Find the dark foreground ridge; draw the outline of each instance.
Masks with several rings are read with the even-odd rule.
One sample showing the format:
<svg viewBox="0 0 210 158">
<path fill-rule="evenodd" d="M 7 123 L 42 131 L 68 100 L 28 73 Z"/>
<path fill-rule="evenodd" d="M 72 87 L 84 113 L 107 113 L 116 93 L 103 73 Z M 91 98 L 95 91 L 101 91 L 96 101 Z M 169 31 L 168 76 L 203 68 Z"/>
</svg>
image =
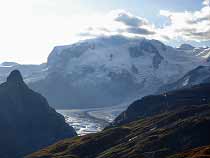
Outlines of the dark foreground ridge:
<svg viewBox="0 0 210 158">
<path fill-rule="evenodd" d="M 18 70 L 14 70 L 8 77 L 6 82 L 0 85 L 0 102 L 1 106 L 0 115 L 0 129 L 1 133 L 0 138 L 0 158 L 20 158 L 25 155 L 40 149 L 67 137 L 72 137 L 76 135 L 74 129 L 66 124 L 64 118 L 48 105 L 47 101 L 44 97 L 28 88 L 28 87 L 24 82 L 20 72 Z"/>
<path fill-rule="evenodd" d="M 180 107 L 192 105 L 196 105 L 197 106 L 210 103 L 210 83 L 205 83 L 207 84 L 202 84 L 194 86 L 190 88 L 188 88 L 172 91 L 158 95 L 152 95 L 144 97 L 141 99 L 136 101 L 129 106 L 127 110 L 120 114 L 114 121 L 112 125 L 113 126 L 117 126 L 125 124 L 142 118 L 154 115 L 172 110 Z"/>
<path fill-rule="evenodd" d="M 161 102 L 162 98 L 164 101 L 165 94 L 157 96 L 148 96 L 146 101 L 139 100 L 135 103 L 142 103 L 140 104 L 133 104 L 128 108 L 135 108 L 135 117 L 131 117 L 132 113 L 128 114 L 125 121 L 108 128 L 101 132 L 96 134 L 92 134 L 80 137 L 76 137 L 72 139 L 66 139 L 35 153 L 28 156 L 27 158 L 104 158 L 186 158 L 184 157 L 179 157 L 178 153 L 183 153 L 189 150 L 203 146 L 210 145 L 210 108 L 209 103 L 210 85 L 204 84 L 192 88 L 166 93 L 170 97 L 167 103 Z M 210 156 L 210 152 L 205 154 Z M 124 113 L 126 117 L 126 113 Z"/>
</svg>

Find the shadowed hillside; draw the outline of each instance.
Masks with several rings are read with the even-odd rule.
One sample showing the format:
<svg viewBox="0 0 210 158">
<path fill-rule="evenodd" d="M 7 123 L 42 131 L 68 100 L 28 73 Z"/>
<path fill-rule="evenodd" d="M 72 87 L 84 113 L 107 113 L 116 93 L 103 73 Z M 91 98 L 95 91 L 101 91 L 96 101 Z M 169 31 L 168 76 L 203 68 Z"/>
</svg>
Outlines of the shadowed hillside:
<svg viewBox="0 0 210 158">
<path fill-rule="evenodd" d="M 68 137 L 72 137 L 76 135 L 74 129 L 66 124 L 63 116 L 57 113 L 53 108 L 49 107 L 46 99 L 39 94 L 29 89 L 23 81 L 22 77 L 19 71 L 15 70 L 8 77 L 6 82 L 0 85 L 0 103 L 1 107 L 0 116 L 0 129 L 1 133 L 0 138 L 0 158 L 20 158 L 25 155 L 47 146 L 60 140 Z"/>
<path fill-rule="evenodd" d="M 210 106 L 202 106 L 198 107 L 194 106 L 188 106 L 172 111 L 167 112 L 157 115 L 136 121 L 119 127 L 108 129 L 96 134 L 87 135 L 82 137 L 78 137 L 71 139 L 67 139 L 31 155 L 26 158 L 64 158 L 62 157 L 71 158 L 117 158 L 115 157 L 124 158 L 165 158 L 169 156 L 189 149 L 194 148 L 201 146 L 210 144 L 210 137 L 209 133 L 210 129 Z"/>
<path fill-rule="evenodd" d="M 190 88 L 187 88 L 179 90 L 173 91 L 158 95 L 153 95 L 144 97 L 141 99 L 136 101 L 129 106 L 127 110 L 120 114 L 114 121 L 112 125 L 115 126 L 121 125 L 138 119 L 169 111 L 167 110 L 172 110 L 180 107 L 192 105 L 197 105 L 197 106 L 210 103 L 210 84 L 203 84 L 195 86 L 194 86 Z"/>
</svg>

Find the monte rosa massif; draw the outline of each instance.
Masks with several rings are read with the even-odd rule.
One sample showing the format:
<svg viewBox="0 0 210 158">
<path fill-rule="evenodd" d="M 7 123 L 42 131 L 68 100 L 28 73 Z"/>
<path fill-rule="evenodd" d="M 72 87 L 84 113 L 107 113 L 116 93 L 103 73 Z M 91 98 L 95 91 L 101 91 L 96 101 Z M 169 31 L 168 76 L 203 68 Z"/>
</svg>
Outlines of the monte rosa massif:
<svg viewBox="0 0 210 158">
<path fill-rule="evenodd" d="M 6 62 L 1 64 L 0 69 L 1 74 L 0 79 L 2 83 L 11 70 L 18 69 L 22 72 L 24 79 L 32 89 L 44 95 L 52 106 L 56 108 L 78 108 L 97 107 L 118 105 L 129 102 L 146 95 L 157 93 L 186 86 L 209 81 L 209 64 L 210 48 L 196 48 L 187 44 L 182 44 L 179 48 L 175 48 L 168 46 L 157 40 L 150 40 L 142 38 L 129 38 L 121 36 L 112 36 L 108 37 L 99 37 L 94 39 L 90 39 L 73 44 L 64 46 L 58 46 L 53 49 L 48 58 L 47 63 L 39 65 L 21 65 L 16 63 Z M 196 73 L 202 74 L 203 78 L 196 78 Z"/>
</svg>

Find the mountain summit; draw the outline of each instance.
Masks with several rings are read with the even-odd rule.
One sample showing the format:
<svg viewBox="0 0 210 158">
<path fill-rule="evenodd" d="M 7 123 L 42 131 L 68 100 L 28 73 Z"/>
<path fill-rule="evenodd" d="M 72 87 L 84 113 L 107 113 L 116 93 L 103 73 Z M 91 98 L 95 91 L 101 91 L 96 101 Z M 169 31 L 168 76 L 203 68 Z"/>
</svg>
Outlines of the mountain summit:
<svg viewBox="0 0 210 158">
<path fill-rule="evenodd" d="M 206 58 L 208 55 L 202 53 L 203 49 L 196 50 L 191 46 L 184 44 L 181 49 L 170 47 L 157 40 L 150 40 L 142 38 L 130 38 L 122 36 L 112 36 L 108 37 L 100 37 L 79 42 L 71 45 L 55 47 L 48 58 L 47 67 L 48 76 L 40 80 L 30 84 L 31 88 L 43 94 L 48 99 L 50 103 L 58 108 L 76 108 L 99 107 L 110 105 L 117 105 L 135 100 L 137 98 L 156 92 L 162 85 L 177 81 L 178 79 L 191 70 L 199 66 L 207 63 Z"/>
<path fill-rule="evenodd" d="M 49 106 L 47 101 L 44 97 L 28 88 L 28 87 L 24 82 L 21 74 L 18 70 L 14 70 L 9 75 L 6 82 L 0 85 L 0 103 L 1 107 L 0 114 L 0 129 L 1 133 L 0 138 L 0 158 L 19 158 L 23 156 L 53 143 L 62 139 L 75 136 L 76 134 L 75 130 L 67 124 L 66 124 L 63 116 L 57 113 L 54 109 Z"/>
<path fill-rule="evenodd" d="M 19 70 L 14 70 L 14 72 L 13 70 L 7 78 L 7 82 L 9 82 L 12 83 L 10 82 L 15 83 L 23 83 L 23 78 Z"/>
</svg>

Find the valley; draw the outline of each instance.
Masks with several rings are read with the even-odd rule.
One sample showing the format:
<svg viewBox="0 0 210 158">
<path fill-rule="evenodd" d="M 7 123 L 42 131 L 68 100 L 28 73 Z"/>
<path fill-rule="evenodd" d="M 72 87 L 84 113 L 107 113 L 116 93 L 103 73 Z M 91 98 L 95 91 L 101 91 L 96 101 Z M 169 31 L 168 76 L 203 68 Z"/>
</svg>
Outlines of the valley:
<svg viewBox="0 0 210 158">
<path fill-rule="evenodd" d="M 102 108 L 98 108 L 78 109 L 60 110 L 56 110 L 56 111 L 64 116 L 67 123 L 75 129 L 78 135 L 84 135 L 92 133 L 94 133 L 102 131 L 104 127 L 108 126 L 120 113 L 126 109 L 126 106 L 121 105 L 120 106 L 108 107 Z"/>
<path fill-rule="evenodd" d="M 168 101 L 166 105 L 166 99 L 164 94 L 155 96 L 148 96 L 134 102 L 112 122 L 112 124 L 100 132 L 95 133 L 63 140 L 27 156 L 27 158 L 61 158 L 65 157 L 70 158 L 114 158 L 118 157 L 123 158 L 172 158 L 181 157 L 194 158 L 194 155 L 198 155 L 196 158 L 204 156 L 208 158 L 209 154 L 209 148 L 202 147 L 210 144 L 210 138 L 209 134 L 210 126 L 210 84 L 203 84 L 176 91 L 167 92 Z M 198 153 L 199 147 L 202 149 L 202 153 Z M 188 157 L 184 155 L 192 155 Z M 204 101 L 203 98 L 207 98 Z"/>
<path fill-rule="evenodd" d="M 0 34 L 0 158 L 210 158 L 210 0 L 175 0 L 171 1 L 161 0 L 133 0 L 129 1 L 117 0 L 33 0 L 0 0 L 0 15 L 1 19 Z"/>
</svg>

